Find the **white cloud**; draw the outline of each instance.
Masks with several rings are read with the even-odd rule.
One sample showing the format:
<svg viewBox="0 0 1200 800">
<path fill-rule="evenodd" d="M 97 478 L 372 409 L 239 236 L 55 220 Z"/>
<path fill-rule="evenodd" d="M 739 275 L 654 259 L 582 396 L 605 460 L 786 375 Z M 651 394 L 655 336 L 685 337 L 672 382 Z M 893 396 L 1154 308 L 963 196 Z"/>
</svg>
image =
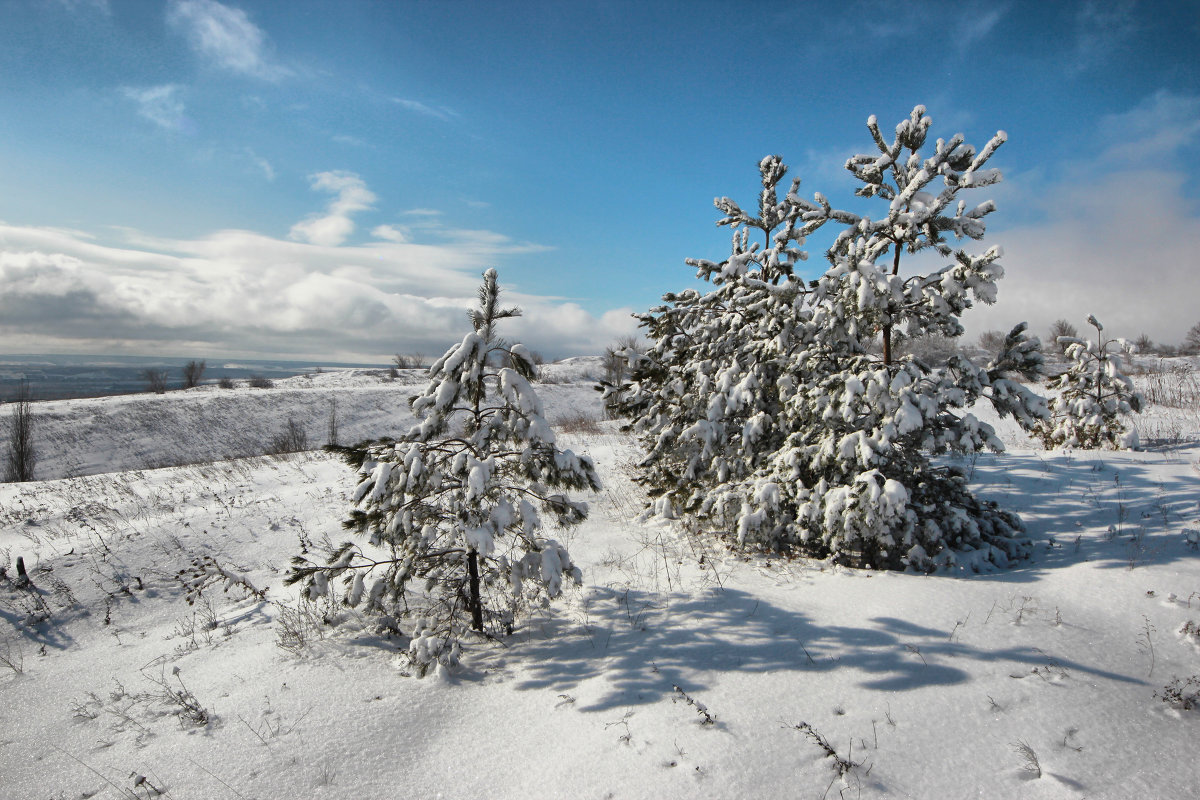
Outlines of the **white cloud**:
<svg viewBox="0 0 1200 800">
<path fill-rule="evenodd" d="M 393 102 L 408 110 L 444 121 L 449 121 L 459 116 L 458 113 L 451 109 L 443 106 L 433 107 L 417 101 L 409 99 L 394 97 Z"/>
<path fill-rule="evenodd" d="M 1194 204 L 1184 195 L 1184 180 L 1179 174 L 1153 170 L 1130 170 L 1103 174 L 1089 183 L 1075 183 L 1052 191 L 1045 199 L 1050 212 L 1039 222 L 989 234 L 988 241 L 1004 247 L 1003 265 L 1007 275 L 1000 281 L 997 305 L 976 307 L 964 317 L 970 337 L 986 329 L 1007 329 L 1017 322 L 1028 321 L 1033 332 L 1045 338 L 1048 327 L 1055 319 L 1066 318 L 1082 330 L 1088 313 L 1096 315 L 1114 335 L 1135 338 L 1144 332 L 1157 342 L 1179 344 L 1190 326 L 1200 320 L 1200 307 L 1196 303 L 1195 253 L 1200 252 L 1200 220 L 1193 211 Z"/>
<path fill-rule="evenodd" d="M 320 245 L 335 246 L 342 244 L 356 227 L 349 216 L 356 212 L 370 209 L 376 198 L 357 174 L 343 171 L 326 171 L 309 176 L 313 190 L 333 192 L 336 196 L 329 205 L 325 215 L 314 215 L 292 227 L 289 236 L 294 239 Z"/>
<path fill-rule="evenodd" d="M 1126 112 L 1103 117 L 1097 126 L 1097 138 L 1080 146 L 1093 148 L 1094 156 L 1062 166 L 1062 175 L 1051 185 L 1040 171 L 1012 176 L 997 188 L 998 211 L 991 221 L 987 242 L 1003 245 L 1006 276 L 998 283 L 998 304 L 973 308 L 964 319 L 970 337 L 985 329 L 1005 329 L 1024 319 L 1043 339 L 1051 322 L 1064 317 L 1082 330 L 1088 313 L 1096 315 L 1113 335 L 1135 338 L 1143 332 L 1159 343 L 1178 344 L 1200 315 L 1195 299 L 1195 254 L 1200 251 L 1200 217 L 1183 173 L 1172 168 L 1182 149 L 1200 144 L 1200 98 L 1157 92 Z M 1001 228 L 1006 212 L 1027 221 L 1013 228 Z"/>
<path fill-rule="evenodd" d="M 356 147 L 369 147 L 370 145 L 364 140 L 360 138 L 345 134 L 338 134 L 331 137 L 331 140 L 336 143 Z"/>
<path fill-rule="evenodd" d="M 225 230 L 195 239 L 165 239 L 126 229 L 118 231 L 118 240 L 103 243 L 77 231 L 0 224 L 0 333 L 9 348 L 26 352 L 159 353 L 208 351 L 214 357 L 291 357 L 330 360 L 380 360 L 397 351 L 440 352 L 462 336 L 482 271 L 507 259 L 539 248 L 487 232 L 464 232 L 462 239 L 443 245 L 384 240 L 349 246 L 332 246 L 280 239 L 242 230 Z M 523 306 L 525 315 L 506 332 L 551 357 L 598 352 L 617 335 L 634 331 L 634 323 L 622 309 L 598 316 L 554 298 L 511 291 L 508 299 Z M 510 288 L 518 282 L 500 267 L 502 284 Z"/>
<path fill-rule="evenodd" d="M 1083 72 L 1095 65 L 1111 58 L 1114 51 L 1123 45 L 1137 31 L 1136 0 L 1104 0 L 1100 3 L 1090 0 L 1080 5 L 1076 13 L 1076 40 L 1070 69 L 1077 73 Z"/>
<path fill-rule="evenodd" d="M 402 243 L 408 241 L 408 237 L 402 229 L 396 226 L 388 225 L 379 225 L 370 232 L 376 238 L 398 243 Z"/>
<path fill-rule="evenodd" d="M 1099 132 L 1106 149 L 1104 158 L 1127 166 L 1138 165 L 1153 165 L 1176 155 L 1178 150 L 1200 139 L 1200 97 L 1180 95 L 1161 89 L 1129 111 L 1105 116 L 1099 122 Z"/>
<path fill-rule="evenodd" d="M 955 45 L 961 50 L 967 50 L 975 43 L 988 36 L 1008 10 L 1007 4 L 1002 4 L 975 2 L 957 8 L 958 21 L 955 27 Z"/>
<path fill-rule="evenodd" d="M 260 170 L 268 181 L 274 181 L 276 174 L 274 169 L 268 160 L 258 155 L 251 148 L 246 148 L 246 155 L 255 166 Z"/>
<path fill-rule="evenodd" d="M 180 87 L 174 83 L 140 89 L 127 87 L 122 90 L 125 96 L 137 103 L 139 115 L 166 129 L 173 130 L 181 130 L 185 123 L 185 106 L 179 95 Z"/>
<path fill-rule="evenodd" d="M 212 61 L 217 66 L 233 72 L 269 80 L 275 80 L 290 74 L 290 70 L 274 62 L 268 54 L 267 35 L 252 22 L 244 11 L 212 0 L 175 0 L 170 4 L 167 16 L 168 22 L 186 36 L 193 50 Z"/>
</svg>

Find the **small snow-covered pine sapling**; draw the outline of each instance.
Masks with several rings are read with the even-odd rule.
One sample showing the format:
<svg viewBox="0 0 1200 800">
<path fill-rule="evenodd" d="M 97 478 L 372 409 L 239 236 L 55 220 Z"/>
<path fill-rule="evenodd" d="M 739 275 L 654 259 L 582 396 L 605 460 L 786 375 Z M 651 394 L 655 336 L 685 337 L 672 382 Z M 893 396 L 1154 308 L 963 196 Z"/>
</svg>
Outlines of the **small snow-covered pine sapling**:
<svg viewBox="0 0 1200 800">
<path fill-rule="evenodd" d="M 295 556 L 286 583 L 300 583 L 311 600 L 329 594 L 331 581 L 344 580 L 346 604 L 391 617 L 409 617 L 413 626 L 408 656 L 422 675 L 429 666 L 454 664 L 468 629 L 487 636 L 510 632 L 522 611 L 560 595 L 565 580 L 580 580 L 580 572 L 561 543 L 545 535 L 543 520 L 548 517 L 563 529 L 580 523 L 587 515 L 587 503 L 572 500 L 565 491 L 599 489 L 599 478 L 591 459 L 557 447 L 541 402 L 530 383 L 535 374 L 534 358 L 522 344 L 510 344 L 497 334 L 498 323 L 521 314 L 518 308 L 502 308 L 495 269 L 485 272 L 478 307 L 468 312 L 474 329 L 430 367 L 428 386 L 409 402 L 418 421 L 399 441 L 381 440 L 345 450 L 349 462 L 358 468 L 359 482 L 351 497 L 355 505 L 345 526 L 362 537 L 336 546 L 324 566 Z"/>
<path fill-rule="evenodd" d="M 1001 131 L 978 151 L 959 135 L 926 147 L 930 119 L 919 105 L 887 141 L 874 116 L 867 121 L 875 152 L 852 157 L 845 166 L 862 184 L 855 194 L 884 202 L 877 219 L 834 209 L 822 194 L 803 199 L 796 179 L 782 198 L 779 184 L 788 169 L 777 155 L 759 163 L 761 183 L 757 214 L 746 212 L 729 198 L 718 198 L 719 224 L 734 230 L 732 253 L 724 262 L 688 261 L 715 289 L 704 294 L 692 289 L 664 296 L 665 304 L 639 317 L 652 344 L 631 368 L 630 388 L 616 403 L 647 451 L 641 472 L 656 512 L 729 537 L 741 545 L 789 551 L 860 567 L 930 570 L 946 565 L 983 569 L 1006 566 L 1031 552 L 1018 517 L 972 495 L 963 472 L 934 456 L 1004 448 L 992 427 L 967 410 L 981 400 L 1030 429 L 1047 414 L 1045 401 L 1013 378 L 1038 378 L 1043 360 L 1039 342 L 1019 324 L 1004 339 L 990 364 L 979 368 L 957 351 L 926 360 L 898 346 L 902 338 L 957 337 L 964 332 L 959 317 L 976 302 L 993 303 L 1001 270 L 998 247 L 975 256 L 953 246 L 953 240 L 982 239 L 993 203 L 968 201 L 965 196 L 1000 181 L 1000 172 L 985 165 L 1007 137 Z M 844 226 L 827 253 L 828 268 L 811 283 L 796 274 L 805 237 L 827 223 Z M 913 256 L 923 252 L 941 257 L 943 266 L 927 272 Z"/>
<path fill-rule="evenodd" d="M 1066 371 L 1049 382 L 1048 387 L 1059 390 L 1059 395 L 1050 402 L 1050 417 L 1039 426 L 1038 433 L 1047 448 L 1133 449 L 1138 446 L 1137 428 L 1127 428 L 1121 416 L 1142 411 L 1144 399 L 1135 389 L 1131 380 L 1124 374 L 1120 351 L 1127 348 L 1124 340 L 1105 338 L 1102 324 L 1093 316 L 1088 316 L 1088 322 L 1096 331 L 1095 341 L 1063 336 L 1057 341 L 1065 347 L 1070 366 Z"/>
</svg>

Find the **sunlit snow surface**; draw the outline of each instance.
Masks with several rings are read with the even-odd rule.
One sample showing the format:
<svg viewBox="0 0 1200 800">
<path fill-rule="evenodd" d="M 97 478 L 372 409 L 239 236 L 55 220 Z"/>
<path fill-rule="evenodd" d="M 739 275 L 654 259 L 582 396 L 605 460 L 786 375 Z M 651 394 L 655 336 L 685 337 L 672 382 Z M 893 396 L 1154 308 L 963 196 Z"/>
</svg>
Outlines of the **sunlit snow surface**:
<svg viewBox="0 0 1200 800">
<path fill-rule="evenodd" d="M 327 537 L 340 541 L 353 471 L 322 453 L 141 470 L 145 465 L 224 458 L 223 447 L 267 440 L 289 418 L 305 419 L 311 445 L 323 444 L 329 403 L 336 398 L 342 440 L 403 431 L 411 422 L 405 402 L 421 379 L 333 373 L 279 382 L 274 390 L 218 390 L 44 404 L 40 469 L 79 476 L 0 488 L 0 564 L 24 558 L 37 592 L 0 587 L 0 798 L 153 797 L 155 787 L 173 798 L 396 797 L 496 798 L 831 797 L 1191 798 L 1200 784 L 1200 711 L 1178 711 L 1155 697 L 1172 678 L 1200 674 L 1200 637 L 1179 632 L 1190 621 L 1200 627 L 1200 556 L 1186 536 L 1200 527 L 1200 429 L 1185 411 L 1154 410 L 1160 428 L 1183 431 L 1175 444 L 1137 453 L 1045 452 L 1003 428 L 1011 452 L 962 461 L 978 491 L 1021 513 L 1038 545 L 1034 561 L 1002 574 L 931 576 L 847 571 L 816 563 L 745 558 L 686 537 L 668 523 L 638 521 L 643 497 L 629 479 L 637 451 L 609 422 L 599 434 L 557 432 L 562 445 L 593 456 L 604 480 L 588 521 L 567 536 L 586 583 L 500 644 L 474 643 L 450 676 L 408 678 L 397 653 L 407 639 L 379 636 L 351 615 L 337 628 L 317 627 L 297 654 L 280 648 L 281 618 L 296 596 L 280 579 L 291 556 Z M 265 603 L 214 584 L 190 607 L 176 573 L 206 555 L 268 589 Z M 536 385 L 552 422 L 583 412 L 597 418 L 599 398 L 579 368 L 558 383 Z M 208 714 L 206 725 L 189 719 L 156 682 L 187 691 Z M 846 774 L 796 725 L 808 723 L 851 767 Z M 1017 742 L 1037 752 L 1042 777 L 1026 769 Z M 27 627 L 40 602 L 51 619 Z M 684 693 L 716 719 L 708 725 Z"/>
</svg>

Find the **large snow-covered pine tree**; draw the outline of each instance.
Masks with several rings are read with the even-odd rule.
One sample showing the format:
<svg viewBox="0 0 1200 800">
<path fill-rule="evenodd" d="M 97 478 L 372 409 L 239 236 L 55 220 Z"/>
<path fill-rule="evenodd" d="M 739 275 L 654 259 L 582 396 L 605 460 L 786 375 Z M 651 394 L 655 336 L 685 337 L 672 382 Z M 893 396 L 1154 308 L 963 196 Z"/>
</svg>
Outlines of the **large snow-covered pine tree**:
<svg viewBox="0 0 1200 800">
<path fill-rule="evenodd" d="M 493 635 L 510 631 L 527 605 L 560 595 L 564 581 L 581 577 L 564 546 L 546 534 L 545 520 L 566 528 L 579 523 L 587 516 L 587 504 L 568 498 L 567 490 L 596 490 L 600 483 L 591 459 L 559 448 L 531 381 L 536 371 L 532 354 L 522 345 L 508 343 L 496 333 L 497 324 L 521 311 L 500 306 L 496 271 L 488 269 L 479 292 L 479 307 L 469 312 L 474 329 L 430 367 L 428 386 L 410 402 L 418 423 L 399 441 L 380 441 L 349 450 L 350 460 L 358 466 L 359 482 L 353 493 L 354 510 L 346 525 L 364 538 L 343 543 L 320 565 L 297 555 L 287 582 L 303 584 L 311 600 L 328 593 L 333 580 L 344 579 L 346 604 L 413 621 L 409 658 L 421 671 L 434 664 L 450 665 L 459 657 L 460 641 L 468 629 Z"/>
<path fill-rule="evenodd" d="M 993 302 L 1001 272 L 995 247 L 977 256 L 952 248 L 949 239 L 982 239 L 991 202 L 969 206 L 960 194 L 997 182 L 1000 173 L 984 166 L 1005 137 L 999 133 L 979 152 L 956 136 L 923 155 L 930 120 L 918 106 L 887 142 L 873 117 L 867 124 L 878 152 L 849 159 L 847 167 L 864 185 L 855 193 L 887 203 L 878 219 L 835 209 L 818 193 L 811 202 L 798 196 L 798 181 L 781 201 L 775 188 L 785 169 L 776 156 L 759 164 L 764 186 L 756 218 L 725 197 L 715 201 L 725 224 L 736 230 L 732 255 L 723 262 L 693 261 L 700 275 L 717 285 L 711 293 L 682 292 L 640 318 L 654 345 L 638 363 L 622 408 L 647 449 L 643 476 L 661 513 L 680 513 L 702 528 L 732 535 L 741 543 L 790 550 L 854 565 L 925 570 L 959 563 L 976 569 L 1006 565 L 1028 551 L 1018 517 L 972 496 L 962 472 L 933 457 L 1003 447 L 991 428 L 966 410 L 982 398 L 1030 428 L 1047 413 L 1043 401 L 1011 377 L 1035 377 L 1042 363 L 1039 344 L 1018 325 L 990 365 L 979 367 L 957 354 L 936 365 L 896 351 L 898 336 L 961 335 L 960 315 L 976 301 Z M 794 274 L 804 235 L 827 223 L 845 226 L 827 253 L 829 269 L 809 284 Z M 949 263 L 930 271 L 904 270 L 904 256 L 930 250 Z M 751 229 L 765 234 L 764 248 L 749 239 Z"/>
</svg>

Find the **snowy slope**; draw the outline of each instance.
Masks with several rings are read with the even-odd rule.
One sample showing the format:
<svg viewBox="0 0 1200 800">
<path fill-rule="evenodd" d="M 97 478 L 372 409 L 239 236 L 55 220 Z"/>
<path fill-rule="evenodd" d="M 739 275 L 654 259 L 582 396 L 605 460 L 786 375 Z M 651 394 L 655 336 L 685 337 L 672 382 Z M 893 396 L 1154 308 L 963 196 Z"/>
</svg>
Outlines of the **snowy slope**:
<svg viewBox="0 0 1200 800">
<path fill-rule="evenodd" d="M 327 443 L 331 414 L 336 417 L 339 443 L 347 444 L 370 438 L 401 435 L 413 422 L 407 402 L 425 383 L 423 370 L 401 370 L 393 381 L 384 370 L 352 370 L 324 372 L 275 381 L 273 388 L 255 389 L 240 381 L 230 390 L 211 385 L 159 395 L 141 394 L 36 403 L 37 477 L 52 478 L 153 467 L 173 466 L 260 455 L 270 450 L 273 440 L 291 419 L 301 426 L 314 450 Z M 542 367 L 549 381 L 540 387 L 549 404 L 599 413 L 600 395 L 580 378 L 591 373 L 595 359 L 572 359 L 565 363 Z M 7 446 L 7 429 L 0 430 L 0 446 Z"/>
<path fill-rule="evenodd" d="M 1155 697 L 1174 676 L 1200 675 L 1200 636 L 1179 631 L 1189 622 L 1200 627 L 1200 557 L 1185 531 L 1200 529 L 1200 447 L 1192 440 L 1141 453 L 1046 452 L 1029 447 L 966 462 L 980 491 L 1022 513 L 1039 545 L 1033 563 L 999 574 L 923 576 L 847 571 L 818 563 L 741 557 L 661 522 L 638 521 L 642 498 L 628 476 L 637 453 L 609 422 L 600 434 L 561 433 L 566 445 L 594 456 L 604 480 L 588 521 L 569 536 L 586 584 L 502 644 L 476 643 L 449 680 L 408 678 L 396 653 L 405 640 L 380 636 L 364 619 L 335 609 L 337 627 L 321 623 L 319 608 L 304 616 L 280 576 L 290 556 L 340 534 L 352 472 L 322 453 L 90 475 L 0 487 L 0 555 L 11 580 L 0 581 L 0 797 L 265 798 L 288 797 L 609 797 L 1190 798 L 1200 782 L 1200 712 L 1175 710 Z M 259 391 L 214 389 L 141 399 L 172 426 L 193 419 L 201 432 L 223 431 L 220 420 L 233 415 L 251 432 L 270 433 L 310 399 L 315 438 L 326 393 L 336 394 L 344 431 L 355 413 L 395 426 L 411 384 L 355 375 L 316 376 L 311 383 Z M 75 469 L 102 463 L 96 441 L 126 442 L 114 463 L 169 456 L 191 439 L 140 436 L 119 402 L 107 407 L 109 440 L 78 435 L 98 400 L 62 405 L 61 436 L 76 435 Z M 266 600 L 215 584 L 188 606 L 178 572 L 204 556 L 246 576 Z M 595 409 L 596 395 L 586 383 L 539 385 L 552 420 Z M 12 564 L 22 554 L 36 588 L 17 589 Z M 1021 741 L 1037 753 L 1042 777 L 1022 768 Z M 818 734 L 849 767 L 843 776 L 815 739 Z M 232 410 L 208 413 L 223 396 L 239 398 Z"/>
</svg>

